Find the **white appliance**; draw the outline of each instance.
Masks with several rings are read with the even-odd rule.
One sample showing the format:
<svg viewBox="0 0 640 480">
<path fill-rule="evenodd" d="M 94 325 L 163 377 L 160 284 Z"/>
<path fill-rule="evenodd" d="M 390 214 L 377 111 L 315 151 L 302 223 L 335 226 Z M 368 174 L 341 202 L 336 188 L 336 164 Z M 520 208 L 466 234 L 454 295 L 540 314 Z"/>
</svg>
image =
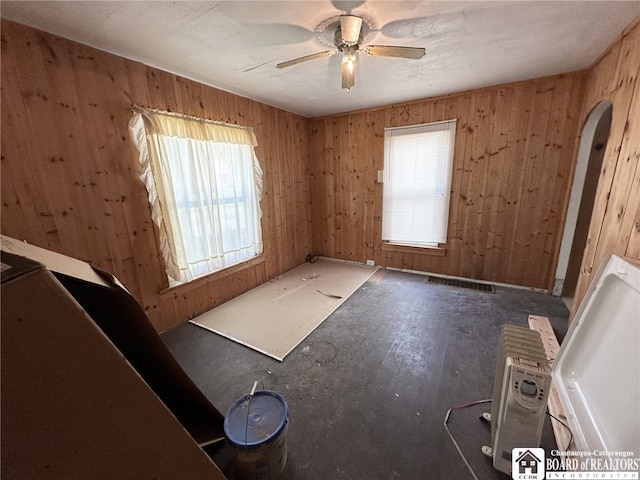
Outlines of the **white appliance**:
<svg viewBox="0 0 640 480">
<path fill-rule="evenodd" d="M 496 371 L 491 415 L 482 415 L 491 422 L 491 446 L 482 448 L 485 454 L 492 457 L 494 467 L 503 472 L 510 474 L 512 465 L 512 448 L 535 448 L 539 447 L 551 382 L 551 373 L 540 335 L 537 331 L 512 325 L 504 325 L 501 330 L 498 360 Z"/>
<path fill-rule="evenodd" d="M 592 282 L 575 316 L 554 362 L 551 375 L 575 442 L 574 450 L 606 458 L 611 454 L 632 454 L 636 459 L 640 451 L 640 261 L 613 256 L 604 261 Z M 512 448 L 531 448 L 539 446 L 540 437 L 550 385 L 549 370 L 540 337 L 536 331 L 514 326 L 504 326 L 500 338 L 500 348 L 494 388 L 492 412 L 482 416 L 492 421 L 492 438 L 490 447 L 483 447 L 483 452 L 492 457 L 495 468 L 510 474 Z M 533 395 L 535 390 L 530 382 L 534 382 L 538 395 Z"/>
<path fill-rule="evenodd" d="M 632 452 L 636 459 L 640 456 L 640 268 L 636 261 L 611 255 L 602 265 L 587 292 L 561 346 L 553 366 L 553 380 L 575 441 L 576 450 L 586 452 Z"/>
</svg>

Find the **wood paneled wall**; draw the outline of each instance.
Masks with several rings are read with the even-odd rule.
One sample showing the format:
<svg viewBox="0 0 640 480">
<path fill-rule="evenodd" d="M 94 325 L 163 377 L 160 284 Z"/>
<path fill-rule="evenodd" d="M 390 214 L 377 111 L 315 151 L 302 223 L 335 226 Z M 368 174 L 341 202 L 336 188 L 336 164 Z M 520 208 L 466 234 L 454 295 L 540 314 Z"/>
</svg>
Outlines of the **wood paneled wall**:
<svg viewBox="0 0 640 480">
<path fill-rule="evenodd" d="M 157 330 L 163 331 L 301 263 L 311 250 L 310 193 L 306 168 L 308 164 L 308 120 L 301 117 L 61 38 L 2 20 L 2 233 L 86 261 L 117 276 L 143 306 Z M 254 127 L 259 144 L 256 151 L 264 171 L 263 226 L 264 253 L 259 259 L 174 289 L 168 289 L 145 188 L 139 177 L 138 154 L 129 137 L 128 127 L 133 103 L 211 119 Z"/>
<path fill-rule="evenodd" d="M 142 304 L 156 328 L 161 332 L 301 263 L 309 252 L 360 262 L 370 259 L 381 265 L 548 289 L 552 287 L 579 133 L 589 111 L 600 99 L 612 101 L 614 118 L 576 298 L 576 306 L 601 260 L 612 252 L 640 259 L 639 82 L 640 35 L 637 27 L 630 28 L 587 75 L 581 72 L 493 87 L 394 106 L 310 120 L 82 45 L 4 20 L 2 24 L 2 233 L 81 259 L 115 274 Z M 137 152 L 129 138 L 128 125 L 133 103 L 253 127 L 259 142 L 257 153 L 265 174 L 263 209 L 264 254 L 259 258 L 181 287 L 168 289 L 144 186 L 140 180 Z M 382 185 L 376 183 L 377 171 L 383 168 L 384 128 L 458 118 L 448 240 L 443 252 L 388 247 L 381 242 Z"/>
<path fill-rule="evenodd" d="M 552 287 L 577 144 L 578 115 L 582 101 L 584 74 L 576 73 L 499 86 L 384 108 L 353 113 L 311 121 L 310 157 L 314 251 L 323 255 L 361 262 L 371 258 L 379 265 L 548 289 Z M 448 237 L 444 253 L 412 248 L 394 248 L 381 243 L 382 185 L 376 183 L 377 170 L 383 169 L 384 128 L 455 119 L 457 123 Z"/>
<path fill-rule="evenodd" d="M 638 18 L 589 72 L 586 81 L 585 94 L 580 121 L 585 121 L 592 109 L 601 101 L 610 101 L 613 106 L 611 130 L 604 157 L 579 277 L 571 313 L 573 317 L 600 265 L 609 255 L 614 254 L 640 260 L 640 48 L 640 22 Z"/>
</svg>

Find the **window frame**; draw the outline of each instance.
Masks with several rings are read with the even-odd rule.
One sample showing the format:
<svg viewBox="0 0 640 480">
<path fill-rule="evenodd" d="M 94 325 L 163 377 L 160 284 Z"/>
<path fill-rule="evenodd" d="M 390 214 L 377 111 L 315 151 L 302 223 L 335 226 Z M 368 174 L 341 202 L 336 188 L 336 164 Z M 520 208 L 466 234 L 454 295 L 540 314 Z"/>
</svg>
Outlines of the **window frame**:
<svg viewBox="0 0 640 480">
<path fill-rule="evenodd" d="M 173 288 L 255 260 L 263 253 L 261 217 L 262 171 L 254 149 L 257 144 L 252 128 L 206 120 L 194 117 L 135 106 L 129 128 L 139 153 L 139 160 L 143 167 L 141 178 L 147 188 L 153 219 L 159 230 L 159 245 L 169 288 Z M 242 193 L 230 204 L 237 205 L 230 218 L 240 223 L 231 239 L 224 227 L 229 224 L 223 206 L 229 204 L 229 184 L 232 191 Z M 194 207 L 198 211 L 193 215 L 184 215 L 185 209 L 193 214 Z M 226 183 L 220 179 L 220 172 L 225 172 Z M 177 173 L 183 180 L 172 178 Z M 183 170 L 182 159 L 187 165 Z"/>
<path fill-rule="evenodd" d="M 384 128 L 384 158 L 381 231 L 382 249 L 387 250 L 402 250 L 434 254 L 443 253 L 442 246 L 448 242 L 449 219 L 451 200 L 451 190 L 455 152 L 455 142 L 457 130 L 457 118 L 449 120 L 404 126 Z M 434 134 L 445 135 L 439 147 L 446 150 L 443 161 L 437 166 L 443 170 L 438 192 L 429 194 L 434 198 L 439 194 L 443 197 L 437 217 L 440 222 L 440 235 L 433 239 L 434 241 L 394 238 L 389 234 L 390 222 L 397 222 L 397 214 L 390 211 L 390 206 L 398 195 L 395 190 L 391 195 L 388 191 L 394 181 L 391 177 L 394 163 L 392 156 L 393 138 L 399 139 L 404 136 L 415 135 L 425 135 Z M 417 215 L 415 205 L 411 211 L 412 221 Z M 420 160 L 417 156 L 412 159 L 414 165 Z M 411 201 L 416 199 L 415 193 L 411 197 Z"/>
</svg>

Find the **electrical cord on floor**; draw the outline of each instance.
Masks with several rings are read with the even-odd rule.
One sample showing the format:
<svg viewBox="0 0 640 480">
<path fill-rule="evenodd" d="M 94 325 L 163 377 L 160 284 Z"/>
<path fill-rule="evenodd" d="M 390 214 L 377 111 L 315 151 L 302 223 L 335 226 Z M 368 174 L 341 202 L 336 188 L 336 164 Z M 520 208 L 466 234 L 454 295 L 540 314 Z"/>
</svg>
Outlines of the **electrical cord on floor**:
<svg viewBox="0 0 640 480">
<path fill-rule="evenodd" d="M 448 422 L 451 412 L 455 410 L 459 410 L 480 404 L 491 403 L 493 399 L 485 399 L 453 407 L 450 408 L 447 412 L 444 419 L 444 427 L 465 465 L 474 479 L 475 480 L 479 480 L 475 472 L 466 458 L 457 442 L 448 427 Z M 573 441 L 573 434 L 570 428 L 566 423 L 559 419 L 548 411 L 545 413 L 551 418 L 555 420 L 565 427 L 570 432 L 570 439 L 565 451 L 569 449 Z"/>
<path fill-rule="evenodd" d="M 448 427 L 448 422 L 450 415 L 452 411 L 457 410 L 463 409 L 480 404 L 487 403 L 491 403 L 493 399 L 486 399 L 465 404 L 450 408 L 447 412 L 444 419 L 444 427 L 460 456 L 474 479 L 475 480 L 479 480 L 473 469 L 463 453 L 459 445 L 450 431 Z"/>
<path fill-rule="evenodd" d="M 551 418 L 555 420 L 565 427 L 568 431 L 570 435 L 570 438 L 568 444 L 565 449 L 565 451 L 568 451 L 574 439 L 573 434 L 569 426 L 564 422 L 552 414 L 548 411 L 545 413 Z"/>
</svg>

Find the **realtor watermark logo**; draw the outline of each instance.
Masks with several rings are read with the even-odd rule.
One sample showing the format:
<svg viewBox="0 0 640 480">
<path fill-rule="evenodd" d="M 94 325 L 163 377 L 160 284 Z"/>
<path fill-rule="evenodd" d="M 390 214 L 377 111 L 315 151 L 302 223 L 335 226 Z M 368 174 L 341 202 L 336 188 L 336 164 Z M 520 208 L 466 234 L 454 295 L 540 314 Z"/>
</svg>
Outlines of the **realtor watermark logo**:
<svg viewBox="0 0 640 480">
<path fill-rule="evenodd" d="M 639 480 L 640 461 L 633 451 L 608 451 L 604 450 L 582 451 L 565 451 L 551 450 L 551 456 L 547 458 L 547 480 Z"/>
<path fill-rule="evenodd" d="M 640 480 L 640 460 L 633 452 L 607 451 L 600 450 L 588 451 L 564 451 L 552 450 L 547 457 L 543 448 L 514 448 L 512 452 L 512 479 L 517 480 Z"/>
<path fill-rule="evenodd" d="M 512 451 L 512 478 L 515 480 L 545 480 L 545 451 L 541 448 L 514 448 Z"/>
</svg>

